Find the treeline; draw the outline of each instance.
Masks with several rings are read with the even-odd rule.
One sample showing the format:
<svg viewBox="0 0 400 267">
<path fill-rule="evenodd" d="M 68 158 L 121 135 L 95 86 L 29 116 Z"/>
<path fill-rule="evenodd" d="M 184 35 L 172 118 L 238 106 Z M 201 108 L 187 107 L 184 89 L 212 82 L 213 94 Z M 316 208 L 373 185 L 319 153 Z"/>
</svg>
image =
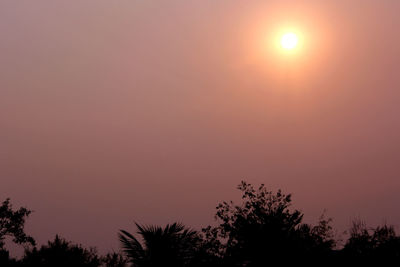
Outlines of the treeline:
<svg viewBox="0 0 400 267">
<path fill-rule="evenodd" d="M 258 189 L 243 181 L 238 187 L 242 194 L 242 203 L 224 202 L 217 206 L 216 217 L 217 225 L 205 227 L 202 231 L 197 231 L 178 223 L 163 226 L 147 226 L 136 223 L 137 231 L 133 234 L 121 229 L 118 234 L 121 245 L 121 253 L 113 252 L 101 257 L 94 248 L 88 249 L 57 236 L 47 244 L 37 247 L 34 239 L 24 232 L 24 222 L 31 212 L 25 208 L 14 210 L 8 199 L 0 205 L 0 266 L 99 266 L 120 267 L 124 266 L 145 267 L 159 267 L 163 266 L 186 267 L 215 266 L 225 267 L 238 266 L 256 267 L 267 266 L 289 266 L 303 264 L 314 266 L 370 265 L 383 266 L 400 266 L 400 236 L 397 235 L 393 226 L 384 225 L 374 228 L 369 228 L 361 221 L 355 221 L 349 232 L 349 236 L 340 247 L 329 219 L 322 216 L 316 225 L 303 223 L 303 213 L 291 207 L 292 200 L 290 194 L 286 195 L 280 191 L 275 193 L 267 190 L 263 184 Z M 25 247 L 25 253 L 20 259 L 11 258 L 5 247 L 5 237 L 11 237 L 12 241 Z"/>
</svg>

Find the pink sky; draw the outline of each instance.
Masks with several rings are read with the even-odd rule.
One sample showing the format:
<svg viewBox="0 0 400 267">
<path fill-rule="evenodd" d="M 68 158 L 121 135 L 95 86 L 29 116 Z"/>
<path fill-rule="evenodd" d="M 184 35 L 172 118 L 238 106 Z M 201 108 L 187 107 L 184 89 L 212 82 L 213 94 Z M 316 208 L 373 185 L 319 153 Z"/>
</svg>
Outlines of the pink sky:
<svg viewBox="0 0 400 267">
<path fill-rule="evenodd" d="M 10 197 L 16 206 L 25 205 L 35 211 L 28 222 L 28 230 L 41 244 L 59 233 L 67 238 L 104 251 L 118 248 L 116 232 L 121 228 L 134 231 L 132 222 L 162 224 L 178 220 L 198 228 L 213 223 L 214 207 L 222 200 L 239 200 L 239 195 L 235 187 L 243 179 L 256 185 L 263 183 L 274 190 L 280 188 L 293 194 L 295 206 L 301 208 L 309 222 L 315 222 L 324 209 L 333 217 L 336 228 L 342 231 L 348 227 L 352 218 L 359 216 L 372 225 L 386 221 L 399 226 L 400 182 L 400 74 L 399 0 L 248 1 L 216 0 L 188 1 L 95 0 L 89 1 L 7 0 L 0 3 L 0 199 Z M 271 34 L 289 25 L 298 28 L 304 35 L 304 49 L 291 59 L 270 49 L 268 41 Z"/>
</svg>

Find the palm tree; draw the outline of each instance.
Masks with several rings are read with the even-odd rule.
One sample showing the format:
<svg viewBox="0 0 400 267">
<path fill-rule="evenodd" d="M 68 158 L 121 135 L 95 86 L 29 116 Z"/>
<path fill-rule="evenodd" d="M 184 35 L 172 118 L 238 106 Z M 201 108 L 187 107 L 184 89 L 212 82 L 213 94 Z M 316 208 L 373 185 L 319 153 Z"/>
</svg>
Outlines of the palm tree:
<svg viewBox="0 0 400 267">
<path fill-rule="evenodd" d="M 192 259 L 194 258 L 200 239 L 197 232 L 191 229 L 187 228 L 182 224 L 178 223 L 169 224 L 164 227 L 149 225 L 151 226 L 145 226 L 135 223 L 137 228 L 137 233 L 140 237 L 140 241 L 134 236 L 128 232 L 120 229 L 119 238 L 124 252 L 134 267 L 151 267 L 172 266 L 179 267 L 188 266 Z"/>
</svg>

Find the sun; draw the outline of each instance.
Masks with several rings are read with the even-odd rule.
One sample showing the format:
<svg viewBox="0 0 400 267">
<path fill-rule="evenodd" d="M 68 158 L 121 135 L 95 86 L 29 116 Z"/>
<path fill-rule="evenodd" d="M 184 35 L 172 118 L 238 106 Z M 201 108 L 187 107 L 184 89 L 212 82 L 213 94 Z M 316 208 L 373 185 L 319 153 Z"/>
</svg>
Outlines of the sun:
<svg viewBox="0 0 400 267">
<path fill-rule="evenodd" d="M 286 49 L 287 50 L 292 50 L 297 47 L 298 43 L 298 38 L 296 34 L 292 32 L 288 32 L 290 33 L 285 33 L 281 38 L 281 44 L 282 48 Z"/>
</svg>

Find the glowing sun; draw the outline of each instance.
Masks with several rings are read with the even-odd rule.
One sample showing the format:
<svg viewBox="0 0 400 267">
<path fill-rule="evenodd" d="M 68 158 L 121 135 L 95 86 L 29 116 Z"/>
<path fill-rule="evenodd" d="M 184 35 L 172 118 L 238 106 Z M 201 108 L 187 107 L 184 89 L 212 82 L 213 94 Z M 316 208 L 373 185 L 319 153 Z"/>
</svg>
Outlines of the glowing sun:
<svg viewBox="0 0 400 267">
<path fill-rule="evenodd" d="M 287 49 L 285 50 L 290 50 L 295 49 L 298 43 L 298 39 L 297 35 L 291 32 L 289 33 L 285 33 L 281 38 L 281 44 L 282 48 Z"/>
</svg>

